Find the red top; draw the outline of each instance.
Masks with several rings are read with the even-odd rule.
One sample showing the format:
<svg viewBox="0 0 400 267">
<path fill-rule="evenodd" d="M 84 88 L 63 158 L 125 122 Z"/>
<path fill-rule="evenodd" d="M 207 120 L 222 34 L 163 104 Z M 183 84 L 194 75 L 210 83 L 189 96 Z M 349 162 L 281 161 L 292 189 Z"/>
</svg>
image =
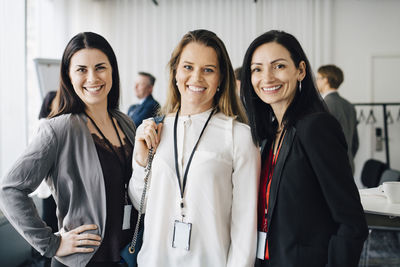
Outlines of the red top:
<svg viewBox="0 0 400 267">
<path fill-rule="evenodd" d="M 269 202 L 270 190 L 273 172 L 279 154 L 280 146 L 278 149 L 276 155 L 273 156 L 272 151 L 273 148 L 271 147 L 262 170 L 260 180 L 259 200 L 258 211 L 258 219 L 259 217 L 258 227 L 259 231 L 267 232 L 267 220 L 266 216 L 268 208 Z M 266 245 L 265 259 L 269 259 L 268 241 L 267 240 Z M 268 175 L 270 176 L 268 180 Z M 268 186 L 267 184 L 268 181 Z"/>
</svg>

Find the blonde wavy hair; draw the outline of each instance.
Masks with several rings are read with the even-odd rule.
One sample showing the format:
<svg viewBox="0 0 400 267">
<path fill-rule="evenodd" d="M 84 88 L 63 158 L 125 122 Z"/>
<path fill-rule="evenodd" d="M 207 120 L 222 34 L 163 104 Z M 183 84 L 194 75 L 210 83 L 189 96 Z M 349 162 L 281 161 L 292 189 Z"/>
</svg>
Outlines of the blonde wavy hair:
<svg viewBox="0 0 400 267">
<path fill-rule="evenodd" d="M 231 117 L 235 117 L 237 121 L 247 123 L 247 118 L 242 105 L 236 93 L 236 85 L 234 73 L 228 53 L 223 43 L 216 34 L 207 30 L 201 29 L 199 30 L 190 31 L 186 34 L 185 34 L 172 53 L 171 58 L 168 64 L 169 72 L 169 77 L 168 90 L 166 102 L 161 111 L 162 114 L 167 114 L 176 112 L 181 104 L 181 97 L 176 82 L 176 70 L 179 63 L 180 57 L 185 46 L 192 42 L 196 42 L 212 48 L 216 51 L 218 59 L 220 71 L 221 82 L 219 88 L 221 89 L 214 95 L 214 107 L 227 116 Z"/>
</svg>

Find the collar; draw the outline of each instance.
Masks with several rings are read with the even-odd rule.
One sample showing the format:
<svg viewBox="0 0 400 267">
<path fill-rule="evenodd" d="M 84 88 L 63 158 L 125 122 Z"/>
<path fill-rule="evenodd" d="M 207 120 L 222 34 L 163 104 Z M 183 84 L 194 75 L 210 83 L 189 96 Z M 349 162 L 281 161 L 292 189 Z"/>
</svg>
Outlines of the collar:
<svg viewBox="0 0 400 267">
<path fill-rule="evenodd" d="M 322 95 L 323 99 L 324 98 L 329 95 L 333 93 L 337 93 L 337 90 L 335 89 L 330 89 L 323 94 Z"/>
</svg>

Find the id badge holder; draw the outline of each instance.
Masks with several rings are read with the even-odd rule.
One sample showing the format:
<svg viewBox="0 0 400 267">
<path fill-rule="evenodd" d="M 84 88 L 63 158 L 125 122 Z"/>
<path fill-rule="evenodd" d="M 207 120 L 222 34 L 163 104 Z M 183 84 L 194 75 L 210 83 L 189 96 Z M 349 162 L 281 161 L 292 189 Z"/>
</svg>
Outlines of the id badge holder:
<svg viewBox="0 0 400 267">
<path fill-rule="evenodd" d="M 131 215 L 132 205 L 124 205 L 124 210 L 123 221 L 122 230 L 125 230 L 130 229 L 130 221 Z"/>
<path fill-rule="evenodd" d="M 258 231 L 257 251 L 257 258 L 263 260 L 265 259 L 266 248 L 267 238 L 267 233 L 262 231 Z"/>
<path fill-rule="evenodd" d="M 190 243 L 192 224 L 190 223 L 186 223 L 175 219 L 173 236 L 172 247 L 175 248 L 182 248 L 188 251 L 190 250 Z"/>
</svg>

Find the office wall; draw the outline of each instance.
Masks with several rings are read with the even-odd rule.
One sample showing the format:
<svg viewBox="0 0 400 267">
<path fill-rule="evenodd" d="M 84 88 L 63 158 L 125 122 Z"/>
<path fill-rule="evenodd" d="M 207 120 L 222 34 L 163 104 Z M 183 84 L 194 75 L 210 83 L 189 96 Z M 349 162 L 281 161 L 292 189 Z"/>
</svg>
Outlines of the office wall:
<svg viewBox="0 0 400 267">
<path fill-rule="evenodd" d="M 263 32 L 272 29 L 283 29 L 296 35 L 302 43 L 310 58 L 311 62 L 318 64 L 324 59 L 330 58 L 325 51 L 330 45 L 326 38 L 326 32 L 321 29 L 325 27 L 330 27 L 331 0 L 300 0 L 296 1 L 288 0 L 253 1 L 247 0 L 206 0 L 202 1 L 190 0 L 159 0 L 157 7 L 151 0 L 122 0 L 116 1 L 106 0 L 102 1 L 86 0 L 37 0 L 35 11 L 35 36 L 38 47 L 32 52 L 38 57 L 61 57 L 62 50 L 69 39 L 78 32 L 85 31 L 94 31 L 103 35 L 109 40 L 116 52 L 119 62 L 122 93 L 122 110 L 126 110 L 129 105 L 137 100 L 134 95 L 133 88 L 136 72 L 143 70 L 153 73 L 157 78 L 154 94 L 162 103 L 165 98 L 168 76 L 166 68 L 171 52 L 180 39 L 187 31 L 200 28 L 210 29 L 218 34 L 225 43 L 234 66 L 240 66 L 246 49 L 252 40 Z"/>
<path fill-rule="evenodd" d="M 397 81 L 400 76 L 400 18 L 397 14 L 400 10 L 400 1 L 392 0 L 369 0 L 359 1 L 355 0 L 345 1 L 335 0 L 332 8 L 333 12 L 332 33 L 332 56 L 333 62 L 341 67 L 345 74 L 345 80 L 340 89 L 341 94 L 353 102 L 400 102 L 400 86 Z M 359 180 L 363 164 L 367 159 L 374 158 L 386 162 L 385 150 L 376 151 L 376 143 L 375 128 L 383 128 L 383 115 L 382 108 L 361 107 L 356 109 L 367 116 L 372 108 L 377 121 L 373 124 L 366 124 L 366 121 L 360 121 L 359 128 L 360 148 L 355 160 L 356 166 L 355 177 L 360 186 Z M 400 169 L 400 121 L 396 121 L 399 113 L 400 106 L 388 107 L 395 122 L 388 127 L 389 137 L 391 168 Z"/>
<path fill-rule="evenodd" d="M 27 143 L 27 133 L 26 129 L 27 121 L 27 108 L 26 86 L 25 79 L 26 75 L 25 52 L 25 0 L 16 0 L 14 1 L 0 1 L 0 35 L 2 39 L 0 43 L 0 83 L 1 87 L 0 92 L 0 177 L 2 177 L 12 163 L 23 150 Z"/>
</svg>

